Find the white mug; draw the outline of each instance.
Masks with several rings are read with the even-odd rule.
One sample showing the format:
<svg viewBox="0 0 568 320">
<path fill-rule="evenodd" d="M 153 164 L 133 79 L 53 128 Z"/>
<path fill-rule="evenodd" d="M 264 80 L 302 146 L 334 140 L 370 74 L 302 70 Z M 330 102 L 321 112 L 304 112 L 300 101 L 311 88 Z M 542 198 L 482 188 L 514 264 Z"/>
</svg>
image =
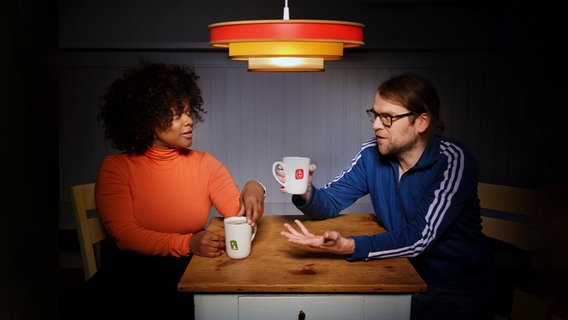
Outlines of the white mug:
<svg viewBox="0 0 568 320">
<path fill-rule="evenodd" d="M 306 192 L 308 185 L 308 181 L 310 158 L 304 157 L 294 157 L 288 156 L 283 158 L 283 160 L 274 162 L 272 166 L 272 173 L 277 182 L 281 185 L 286 188 L 286 192 L 290 194 L 303 194 Z M 276 169 L 279 164 L 284 170 L 286 179 L 285 183 L 280 181 L 276 172 Z"/>
<path fill-rule="evenodd" d="M 225 244 L 225 249 L 228 256 L 233 259 L 242 259 L 247 257 L 250 255 L 252 242 L 255 236 L 257 228 L 256 227 L 252 228 L 248 222 L 246 216 L 235 216 L 235 217 L 224 218 Z"/>
</svg>

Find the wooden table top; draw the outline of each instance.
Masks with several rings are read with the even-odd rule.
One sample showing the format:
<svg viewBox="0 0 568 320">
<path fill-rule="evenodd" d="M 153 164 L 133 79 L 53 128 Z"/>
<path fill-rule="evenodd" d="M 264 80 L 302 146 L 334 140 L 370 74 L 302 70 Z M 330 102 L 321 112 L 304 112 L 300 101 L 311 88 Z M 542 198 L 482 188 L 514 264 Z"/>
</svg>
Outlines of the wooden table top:
<svg viewBox="0 0 568 320">
<path fill-rule="evenodd" d="M 404 293 L 426 291 L 426 285 L 406 258 L 393 258 L 348 262 L 342 256 L 324 252 L 291 243 L 279 233 L 285 229 L 283 225 L 286 221 L 294 226 L 293 219 L 300 219 L 313 234 L 321 234 L 327 230 L 338 230 L 343 236 L 354 235 L 369 235 L 386 231 L 377 223 L 374 214 L 345 214 L 331 219 L 317 220 L 301 215 L 264 215 L 258 223 L 257 233 L 253 242 L 250 256 L 241 260 L 230 259 L 226 254 L 215 258 L 193 256 L 178 285 L 178 291 L 206 293 L 356 293 L 364 294 L 373 293 Z M 210 223 L 207 230 L 220 234 L 224 233 L 222 218 L 214 217 Z"/>
</svg>

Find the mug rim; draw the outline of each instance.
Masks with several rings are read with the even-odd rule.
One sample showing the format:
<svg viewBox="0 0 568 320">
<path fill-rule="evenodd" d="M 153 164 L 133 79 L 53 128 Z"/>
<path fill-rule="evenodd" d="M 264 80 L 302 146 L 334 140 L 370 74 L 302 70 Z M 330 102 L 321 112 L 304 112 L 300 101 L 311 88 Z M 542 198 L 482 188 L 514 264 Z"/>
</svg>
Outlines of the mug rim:
<svg viewBox="0 0 568 320">
<path fill-rule="evenodd" d="M 246 221 L 247 217 L 245 216 L 233 216 L 225 218 L 224 217 L 224 221 L 239 221 L 241 220 Z"/>
</svg>

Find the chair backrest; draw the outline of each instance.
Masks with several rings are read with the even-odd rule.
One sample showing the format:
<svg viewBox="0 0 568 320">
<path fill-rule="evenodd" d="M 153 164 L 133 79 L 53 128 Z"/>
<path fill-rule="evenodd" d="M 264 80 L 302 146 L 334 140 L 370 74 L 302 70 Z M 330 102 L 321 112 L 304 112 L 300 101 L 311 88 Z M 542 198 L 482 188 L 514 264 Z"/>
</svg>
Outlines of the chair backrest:
<svg viewBox="0 0 568 320">
<path fill-rule="evenodd" d="M 530 247 L 527 228 L 529 216 L 535 215 L 537 208 L 537 194 L 534 190 L 509 186 L 483 183 L 478 183 L 478 193 L 482 210 L 482 224 L 484 234 L 516 246 L 527 251 Z"/>
<path fill-rule="evenodd" d="M 93 213 L 96 208 L 94 192 L 95 187 L 95 183 L 77 185 L 71 187 L 71 196 L 76 222 L 85 279 L 86 281 L 95 274 L 98 266 L 94 246 L 99 244 L 99 242 L 107 238 L 106 232 L 98 216 L 93 216 Z"/>
</svg>

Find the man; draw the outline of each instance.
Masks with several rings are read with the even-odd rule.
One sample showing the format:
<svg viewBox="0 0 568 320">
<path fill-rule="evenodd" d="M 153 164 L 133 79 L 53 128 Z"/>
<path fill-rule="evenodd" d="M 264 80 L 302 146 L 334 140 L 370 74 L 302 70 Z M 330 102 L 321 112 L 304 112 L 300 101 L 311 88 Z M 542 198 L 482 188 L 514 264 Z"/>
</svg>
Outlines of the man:
<svg viewBox="0 0 568 320">
<path fill-rule="evenodd" d="M 477 165 L 474 157 L 460 142 L 439 135 L 444 129 L 439 117 L 440 102 L 436 90 L 425 78 L 411 74 L 403 74 L 381 84 L 376 91 L 373 108 L 366 110 L 376 136 L 365 142 L 347 169 L 321 189 L 311 186 L 315 165 L 310 168 L 308 189 L 305 194 L 292 196 L 292 203 L 306 215 L 315 218 L 327 218 L 335 216 L 362 196 L 369 194 L 378 221 L 387 231 L 383 233 L 363 236 L 344 236 L 335 231 L 327 231 L 320 235 L 313 235 L 297 220 L 298 231 L 287 223 L 281 234 L 291 242 L 343 255 L 349 261 L 396 257 L 407 257 L 428 286 L 427 292 L 414 295 L 412 299 L 411 319 L 494 319 L 495 280 L 493 270 L 493 259 L 488 240 L 482 233 L 479 200 L 477 194 Z M 283 171 L 279 169 L 280 179 L 285 180 Z"/>
</svg>

